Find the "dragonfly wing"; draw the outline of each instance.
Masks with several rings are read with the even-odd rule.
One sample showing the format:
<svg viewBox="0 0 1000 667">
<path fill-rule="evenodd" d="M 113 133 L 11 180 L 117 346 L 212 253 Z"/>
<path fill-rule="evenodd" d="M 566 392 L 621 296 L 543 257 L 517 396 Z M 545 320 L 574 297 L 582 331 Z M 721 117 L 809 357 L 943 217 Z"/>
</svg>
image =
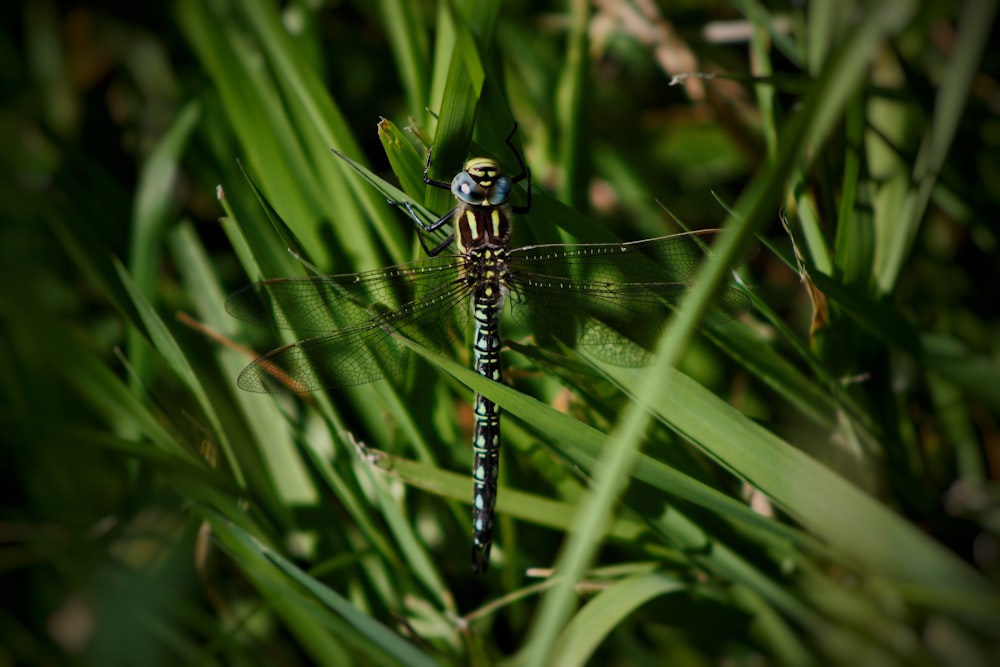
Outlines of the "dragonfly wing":
<svg viewBox="0 0 1000 667">
<path fill-rule="evenodd" d="M 443 286 L 421 299 L 395 310 L 387 311 L 360 324 L 317 336 L 278 348 L 258 358 L 241 372 L 237 383 L 242 389 L 262 393 L 299 392 L 359 385 L 402 373 L 412 366 L 415 356 L 399 339 L 403 336 L 428 347 L 439 347 L 444 340 L 453 340 L 464 331 L 465 309 L 455 307 L 466 303 L 469 290 L 464 283 L 457 281 Z"/>
<path fill-rule="evenodd" d="M 589 352 L 609 362 L 625 366 L 641 365 L 648 362 L 648 353 L 663 335 L 670 316 L 682 296 L 689 288 L 696 268 L 705 255 L 699 239 L 713 234 L 696 232 L 626 243 L 574 245 L 566 244 L 527 247 L 511 252 L 511 287 L 516 318 L 528 321 L 539 339 L 550 337 L 574 346 L 585 346 Z M 750 304 L 748 297 L 735 288 L 726 287 L 713 303 L 705 321 L 708 326 L 720 325 L 748 311 Z"/>
<path fill-rule="evenodd" d="M 626 285 L 609 286 L 578 281 L 569 286 L 558 288 L 547 287 L 542 283 L 519 283 L 512 301 L 515 318 L 529 326 L 541 344 L 552 338 L 573 347 L 580 346 L 601 359 L 622 366 L 639 366 L 649 362 L 649 352 L 663 333 L 671 311 L 671 306 L 688 286 L 681 284 L 644 284 L 641 290 L 628 290 Z"/>
<path fill-rule="evenodd" d="M 255 324 L 304 332 L 329 332 L 371 320 L 381 311 L 413 302 L 455 280 L 459 276 L 461 258 L 453 256 L 438 256 L 388 268 L 352 274 L 327 275 L 302 278 L 277 278 L 256 283 L 243 288 L 231 295 L 226 302 L 226 310 L 234 317 Z"/>
<path fill-rule="evenodd" d="M 462 277 L 461 262 L 453 257 L 436 257 L 390 268 L 364 273 L 264 281 L 235 293 L 227 302 L 227 310 L 239 319 L 304 332 L 323 332 L 304 340 L 278 348 L 257 359 L 241 373 L 238 383 L 241 388 L 256 392 L 307 391 L 356 385 L 401 373 L 412 365 L 412 355 L 398 337 L 403 336 L 429 347 L 437 347 L 464 331 L 467 309 L 455 307 L 466 300 L 468 287 Z"/>
<path fill-rule="evenodd" d="M 301 392 L 361 384 L 401 372 L 407 365 L 407 355 L 386 331 L 375 329 L 363 337 L 358 331 L 349 329 L 314 337 L 275 349 L 256 359 L 239 374 L 238 385 L 241 389 L 260 393 Z M 350 347 L 350 352 L 344 352 L 346 346 Z M 362 340 L 366 344 L 357 347 Z"/>
</svg>

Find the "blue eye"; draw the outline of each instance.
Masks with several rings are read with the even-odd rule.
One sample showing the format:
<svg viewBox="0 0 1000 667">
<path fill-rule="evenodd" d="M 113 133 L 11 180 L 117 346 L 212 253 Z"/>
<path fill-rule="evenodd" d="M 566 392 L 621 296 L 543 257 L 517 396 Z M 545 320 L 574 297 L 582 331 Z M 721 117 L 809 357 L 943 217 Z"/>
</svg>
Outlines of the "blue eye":
<svg viewBox="0 0 1000 667">
<path fill-rule="evenodd" d="M 465 170 L 457 174 L 454 178 L 451 184 L 451 191 L 453 195 L 461 201 L 468 204 L 480 204 L 486 199 L 487 193 Z"/>
<path fill-rule="evenodd" d="M 511 194 L 513 185 L 510 179 L 502 175 L 490 189 L 488 195 L 488 201 L 490 205 L 497 206 L 507 201 Z"/>
</svg>

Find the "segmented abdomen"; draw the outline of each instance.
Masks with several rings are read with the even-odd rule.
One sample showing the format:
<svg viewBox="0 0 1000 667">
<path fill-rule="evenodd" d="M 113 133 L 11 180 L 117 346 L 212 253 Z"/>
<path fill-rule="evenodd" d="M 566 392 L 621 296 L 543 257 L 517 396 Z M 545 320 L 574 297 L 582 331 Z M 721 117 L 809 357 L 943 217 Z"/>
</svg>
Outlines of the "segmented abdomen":
<svg viewBox="0 0 1000 667">
<path fill-rule="evenodd" d="M 474 488 L 473 505 L 474 526 L 472 556 L 472 566 L 475 572 L 484 573 L 488 566 L 492 537 L 499 462 L 500 438 L 500 408 L 493 402 L 477 393 L 475 397 L 475 429 L 473 442 L 474 456 L 473 476 Z M 476 371 L 485 377 L 497 381 L 501 381 L 499 322 L 502 300 L 499 285 L 486 285 L 474 291 L 473 312 L 475 328 L 474 337 L 474 358 Z"/>
</svg>

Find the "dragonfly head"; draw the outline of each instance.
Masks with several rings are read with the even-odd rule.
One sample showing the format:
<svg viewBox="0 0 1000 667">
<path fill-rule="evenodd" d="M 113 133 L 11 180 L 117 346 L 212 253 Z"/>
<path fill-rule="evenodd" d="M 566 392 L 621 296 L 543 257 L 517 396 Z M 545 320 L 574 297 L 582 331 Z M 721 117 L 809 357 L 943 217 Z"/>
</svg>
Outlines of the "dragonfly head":
<svg viewBox="0 0 1000 667">
<path fill-rule="evenodd" d="M 506 202 L 510 196 L 513 187 L 510 179 L 502 174 L 500 164 L 492 158 L 471 158 L 467 161 L 462 172 L 456 175 L 451 184 L 451 192 L 458 199 L 465 204 L 484 206 L 498 206 Z"/>
</svg>

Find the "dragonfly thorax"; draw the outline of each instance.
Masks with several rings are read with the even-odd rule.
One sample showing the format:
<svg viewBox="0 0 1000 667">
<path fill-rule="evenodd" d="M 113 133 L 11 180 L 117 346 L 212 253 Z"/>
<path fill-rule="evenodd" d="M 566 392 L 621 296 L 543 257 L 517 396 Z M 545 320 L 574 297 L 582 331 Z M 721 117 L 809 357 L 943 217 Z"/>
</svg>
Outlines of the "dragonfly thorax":
<svg viewBox="0 0 1000 667">
<path fill-rule="evenodd" d="M 508 200 L 512 191 L 513 185 L 510 179 L 504 175 L 498 162 L 492 159 L 479 157 L 470 159 L 465 165 L 464 169 L 453 178 L 451 185 L 451 192 L 459 201 L 466 204 L 489 207 L 502 205 Z"/>
<path fill-rule="evenodd" d="M 508 250 L 502 246 L 480 246 L 471 248 L 466 251 L 464 263 L 464 279 L 471 288 L 473 299 L 487 302 L 492 301 L 495 307 L 499 307 L 507 290 L 507 284 L 510 278 L 510 270 L 508 262 Z"/>
<path fill-rule="evenodd" d="M 459 204 L 455 212 L 455 236 L 458 249 L 464 253 L 470 248 L 485 246 L 489 247 L 506 246 L 510 236 L 509 199 L 513 186 L 513 181 L 502 173 L 499 163 L 493 159 L 480 157 L 468 160 L 463 171 L 456 175 L 451 184 L 451 190 Z"/>
</svg>

